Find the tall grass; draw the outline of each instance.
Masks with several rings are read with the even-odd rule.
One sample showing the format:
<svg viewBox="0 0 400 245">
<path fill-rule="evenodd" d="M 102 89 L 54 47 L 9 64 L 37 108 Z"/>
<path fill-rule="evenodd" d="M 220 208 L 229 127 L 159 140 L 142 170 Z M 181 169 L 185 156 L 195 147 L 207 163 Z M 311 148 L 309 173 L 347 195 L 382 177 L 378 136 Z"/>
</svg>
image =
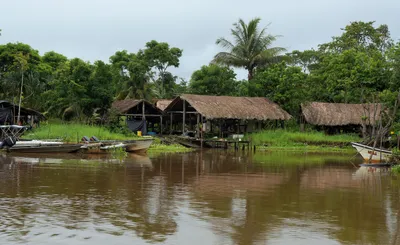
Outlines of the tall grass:
<svg viewBox="0 0 400 245">
<path fill-rule="evenodd" d="M 118 133 L 114 133 L 103 127 L 98 126 L 94 126 L 76 123 L 50 123 L 46 124 L 42 124 L 40 127 L 26 133 L 23 138 L 30 139 L 60 139 L 66 142 L 75 142 L 79 141 L 84 135 L 89 137 L 94 136 L 101 140 L 125 140 L 137 138 L 134 134 L 130 135 L 126 135 Z"/>
<path fill-rule="evenodd" d="M 251 140 L 253 144 L 258 145 L 272 146 L 279 147 L 289 147 L 309 145 L 332 146 L 347 146 L 351 142 L 360 140 L 359 136 L 352 134 L 327 135 L 322 132 L 313 131 L 311 132 L 297 132 L 284 130 L 280 129 L 281 130 L 276 130 L 264 131 L 247 135 L 246 138 Z"/>
</svg>

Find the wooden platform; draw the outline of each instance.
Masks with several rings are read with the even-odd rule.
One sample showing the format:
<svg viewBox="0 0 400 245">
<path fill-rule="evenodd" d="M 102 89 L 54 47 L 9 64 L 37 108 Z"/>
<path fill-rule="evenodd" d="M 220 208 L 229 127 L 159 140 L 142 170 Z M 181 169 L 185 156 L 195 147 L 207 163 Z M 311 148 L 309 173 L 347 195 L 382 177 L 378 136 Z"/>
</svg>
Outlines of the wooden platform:
<svg viewBox="0 0 400 245">
<path fill-rule="evenodd" d="M 203 139 L 205 140 L 190 137 L 176 136 L 162 136 L 162 140 L 163 140 L 169 143 L 175 143 L 180 144 L 186 147 L 193 148 L 218 148 L 227 149 L 231 147 L 237 150 L 240 149 L 250 149 L 250 141 L 241 141 L 229 139 Z"/>
</svg>

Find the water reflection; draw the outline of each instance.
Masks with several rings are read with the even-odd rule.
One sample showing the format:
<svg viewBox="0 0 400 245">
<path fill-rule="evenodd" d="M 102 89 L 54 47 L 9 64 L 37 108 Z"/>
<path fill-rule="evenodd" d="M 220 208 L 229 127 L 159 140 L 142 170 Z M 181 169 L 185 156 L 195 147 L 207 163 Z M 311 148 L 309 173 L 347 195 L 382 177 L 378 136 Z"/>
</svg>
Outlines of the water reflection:
<svg viewBox="0 0 400 245">
<path fill-rule="evenodd" d="M 308 244 L 393 244 L 399 241 L 398 223 L 399 183 L 385 168 L 353 167 L 359 163 L 348 155 L 285 154 L 281 153 L 248 154 L 207 151 L 202 153 L 163 155 L 153 157 L 132 155 L 121 161 L 103 156 L 94 157 L 70 155 L 26 155 L 0 156 L 0 240 L 1 244 L 25 243 L 34 244 L 143 244 L 147 242 L 169 244 L 299 244 L 303 241 Z"/>
</svg>

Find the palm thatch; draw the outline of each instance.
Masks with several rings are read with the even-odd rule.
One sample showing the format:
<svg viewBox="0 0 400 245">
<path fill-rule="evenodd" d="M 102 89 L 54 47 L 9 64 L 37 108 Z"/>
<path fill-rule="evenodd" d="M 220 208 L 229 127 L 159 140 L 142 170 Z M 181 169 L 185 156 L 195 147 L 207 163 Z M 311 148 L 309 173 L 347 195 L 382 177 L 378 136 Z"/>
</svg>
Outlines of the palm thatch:
<svg viewBox="0 0 400 245">
<path fill-rule="evenodd" d="M 113 102 L 111 107 L 121 114 L 125 114 L 127 113 L 133 108 L 137 106 L 141 103 L 145 103 L 145 107 L 149 109 L 154 113 L 162 114 L 162 111 L 151 103 L 145 100 L 127 99 L 126 100 L 122 100 L 116 101 Z"/>
<path fill-rule="evenodd" d="M 356 104 L 334 103 L 311 102 L 311 103 L 302 104 L 301 106 L 303 115 L 307 123 L 314 125 L 327 126 L 361 125 L 372 125 L 376 123 L 381 117 L 382 104 Z"/>
<path fill-rule="evenodd" d="M 194 110 L 208 119 L 231 119 L 254 120 L 287 120 L 291 119 L 291 115 L 290 115 L 278 105 L 267 99 L 262 97 L 243 97 L 221 96 L 196 95 L 190 94 L 183 94 L 170 103 L 170 105 L 164 110 L 167 112 L 177 110 L 182 110 L 182 101 L 186 101 Z"/>
<path fill-rule="evenodd" d="M 159 99 L 161 100 L 157 100 L 155 103 L 156 107 L 163 111 L 164 111 L 173 100 L 163 99 Z"/>
</svg>

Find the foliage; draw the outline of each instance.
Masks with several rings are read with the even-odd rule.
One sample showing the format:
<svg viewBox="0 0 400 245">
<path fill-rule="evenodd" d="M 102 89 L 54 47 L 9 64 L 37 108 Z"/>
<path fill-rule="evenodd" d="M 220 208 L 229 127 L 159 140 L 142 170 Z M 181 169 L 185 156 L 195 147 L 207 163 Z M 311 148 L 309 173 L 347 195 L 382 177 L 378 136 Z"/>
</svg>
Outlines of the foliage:
<svg viewBox="0 0 400 245">
<path fill-rule="evenodd" d="M 308 84 L 304 82 L 308 76 L 298 67 L 288 66 L 283 61 L 282 63 L 273 65 L 266 69 L 258 71 L 253 79 L 248 82 L 248 95 L 253 96 L 267 97 L 273 101 L 279 104 L 292 115 L 297 116 L 300 110 L 300 104 L 308 100 L 309 98 L 309 91 L 310 89 Z"/>
<path fill-rule="evenodd" d="M 236 75 L 232 69 L 213 64 L 206 66 L 202 66 L 200 70 L 195 71 L 192 75 L 189 85 L 189 92 L 194 94 L 211 95 L 237 95 L 238 83 L 235 79 Z"/>
<path fill-rule="evenodd" d="M 179 59 L 182 54 L 182 50 L 175 47 L 170 48 L 168 43 L 160 43 L 154 40 L 146 43 L 146 48 L 135 53 L 128 53 L 126 50 L 117 52 L 109 58 L 113 68 L 114 80 L 116 84 L 116 88 L 119 99 L 131 98 L 144 99 L 151 99 L 152 97 L 161 98 L 171 98 L 175 96 L 177 91 L 180 91 L 182 85 L 177 85 L 176 83 L 177 77 L 166 70 L 170 67 L 179 67 Z"/>
<path fill-rule="evenodd" d="M 172 69 L 179 67 L 182 50 L 166 43 L 153 40 L 145 44 L 143 48 L 134 52 L 118 51 L 110 57 L 109 64 L 101 61 L 87 62 L 78 58 L 68 58 L 61 54 L 51 51 L 40 55 L 38 51 L 24 43 L 11 43 L 0 45 L 0 98 L 17 103 L 21 93 L 22 105 L 44 112 L 46 116 L 101 124 L 107 121 L 107 115 L 113 100 L 131 98 L 151 100 L 155 98 L 172 98 L 184 92 L 212 95 L 252 96 L 267 97 L 280 105 L 292 115 L 299 119 L 300 104 L 306 101 L 335 102 L 340 103 L 383 102 L 389 108 L 394 106 L 400 86 L 400 43 L 395 43 L 391 38 L 388 26 L 369 22 L 352 22 L 343 29 L 340 35 L 333 37 L 331 41 L 303 51 L 296 50 L 282 56 L 284 49 L 272 46 L 278 37 L 267 33 L 267 28 L 260 28 L 260 19 L 256 18 L 246 23 L 240 19 L 231 29 L 232 39 L 220 38 L 216 43 L 227 50 L 215 56 L 212 63 L 193 72 L 189 83 L 173 74 Z M 248 70 L 249 80 L 238 81 L 234 72 L 230 67 L 241 67 Z M 119 132 L 124 129 L 116 123 L 113 127 Z M 400 109 L 396 116 L 400 119 Z"/>
<path fill-rule="evenodd" d="M 391 172 L 394 174 L 398 174 L 396 175 L 400 174 L 400 165 L 396 165 L 391 167 Z"/>
<path fill-rule="evenodd" d="M 151 154 L 164 153 L 182 153 L 189 152 L 193 151 L 193 148 L 189 148 L 176 144 L 172 144 L 168 145 L 164 144 L 159 144 L 153 143 L 149 149 L 149 153 Z"/>
<path fill-rule="evenodd" d="M 248 81 L 253 78 L 254 69 L 261 66 L 266 67 L 280 61 L 282 57 L 281 54 L 286 49 L 279 47 L 271 47 L 272 44 L 278 37 L 267 33 L 267 28 L 258 29 L 261 19 L 259 18 L 255 18 L 250 21 L 247 24 L 241 19 L 236 23 L 231 31 L 234 41 L 232 42 L 225 38 L 219 38 L 215 43 L 228 51 L 226 52 L 220 52 L 215 56 L 213 62 L 241 68 L 245 68 L 248 72 Z"/>
<path fill-rule="evenodd" d="M 309 84 L 310 91 L 311 95 L 310 99 L 317 101 L 352 103 L 358 103 L 367 101 L 371 101 L 371 98 L 388 88 L 388 82 L 391 75 L 391 63 L 388 59 L 388 53 L 393 45 L 387 26 L 383 25 L 376 28 L 373 26 L 375 22 L 353 22 L 344 28 L 341 36 L 333 37 L 332 41 L 319 45 L 318 50 L 294 51 L 289 55 L 291 64 L 300 67 L 309 74 L 305 82 Z"/>
</svg>

